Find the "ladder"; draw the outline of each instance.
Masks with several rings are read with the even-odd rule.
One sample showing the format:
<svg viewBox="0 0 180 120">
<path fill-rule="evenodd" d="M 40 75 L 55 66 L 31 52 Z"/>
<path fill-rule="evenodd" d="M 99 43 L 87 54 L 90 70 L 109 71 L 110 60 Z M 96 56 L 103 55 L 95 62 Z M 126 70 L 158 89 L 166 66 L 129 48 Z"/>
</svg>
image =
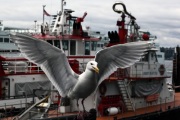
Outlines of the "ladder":
<svg viewBox="0 0 180 120">
<path fill-rule="evenodd" d="M 121 94 L 122 94 L 122 98 L 128 111 L 135 111 L 135 108 L 130 96 L 130 95 L 127 89 L 127 85 L 125 81 L 126 80 L 119 80 L 117 81 Z"/>
</svg>

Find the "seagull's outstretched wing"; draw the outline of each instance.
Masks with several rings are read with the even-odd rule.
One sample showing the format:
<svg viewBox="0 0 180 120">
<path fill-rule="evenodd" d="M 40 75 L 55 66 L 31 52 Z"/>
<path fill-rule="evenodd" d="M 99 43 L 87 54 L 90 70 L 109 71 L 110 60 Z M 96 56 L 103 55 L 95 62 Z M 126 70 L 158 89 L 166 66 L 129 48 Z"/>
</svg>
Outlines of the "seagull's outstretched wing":
<svg viewBox="0 0 180 120">
<path fill-rule="evenodd" d="M 98 85 L 105 79 L 110 76 L 113 72 L 117 70 L 117 68 L 125 68 L 130 66 L 136 62 L 140 60 L 140 59 L 144 53 L 149 47 L 149 43 L 147 42 L 130 42 L 132 43 L 121 44 L 115 45 L 108 48 L 104 49 L 100 51 L 96 54 L 95 60 L 98 64 L 99 72 L 99 78 Z"/>
<path fill-rule="evenodd" d="M 27 35 L 16 33 L 14 33 L 10 35 L 11 40 L 17 45 L 20 50 L 25 56 L 28 60 L 40 66 L 41 68 L 45 73 L 49 79 L 59 92 L 62 97 L 65 97 L 70 89 L 74 86 L 77 81 L 78 76 L 71 68 L 68 61 L 66 56 L 63 51 L 42 40 L 37 39 Z"/>
</svg>

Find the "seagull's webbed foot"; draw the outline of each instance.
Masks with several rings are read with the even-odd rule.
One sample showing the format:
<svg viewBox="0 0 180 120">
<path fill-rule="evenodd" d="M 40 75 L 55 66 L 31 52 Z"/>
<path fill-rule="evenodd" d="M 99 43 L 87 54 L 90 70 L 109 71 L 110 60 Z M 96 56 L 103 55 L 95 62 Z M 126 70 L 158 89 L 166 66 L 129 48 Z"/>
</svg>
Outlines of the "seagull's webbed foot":
<svg viewBox="0 0 180 120">
<path fill-rule="evenodd" d="M 84 118 L 83 113 L 79 112 L 76 117 L 75 120 L 84 120 Z"/>
<path fill-rule="evenodd" d="M 88 118 L 88 115 L 89 117 L 91 113 L 89 113 L 89 112 L 85 110 L 84 101 L 86 99 L 82 99 L 81 104 L 82 102 L 83 111 L 81 112 L 79 108 L 78 99 L 77 101 L 77 105 L 79 113 L 77 115 L 76 119 L 79 120 L 86 120 L 84 119 Z"/>
</svg>

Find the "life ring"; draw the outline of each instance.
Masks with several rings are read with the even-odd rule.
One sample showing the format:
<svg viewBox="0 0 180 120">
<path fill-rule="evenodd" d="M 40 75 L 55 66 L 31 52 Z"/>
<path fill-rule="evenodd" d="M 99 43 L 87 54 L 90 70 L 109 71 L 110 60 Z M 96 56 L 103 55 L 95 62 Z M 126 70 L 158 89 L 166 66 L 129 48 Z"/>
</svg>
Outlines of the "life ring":
<svg viewBox="0 0 180 120">
<path fill-rule="evenodd" d="M 99 87 L 99 91 L 102 96 L 104 96 L 107 90 L 107 88 L 105 84 L 106 83 L 101 83 Z"/>
</svg>

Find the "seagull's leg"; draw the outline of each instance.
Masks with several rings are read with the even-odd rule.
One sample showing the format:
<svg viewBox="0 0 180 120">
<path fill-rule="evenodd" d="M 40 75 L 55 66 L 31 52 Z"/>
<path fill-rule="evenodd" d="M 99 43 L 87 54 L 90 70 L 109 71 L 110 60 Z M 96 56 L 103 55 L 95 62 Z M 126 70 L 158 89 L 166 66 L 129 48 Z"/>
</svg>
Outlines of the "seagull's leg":
<svg viewBox="0 0 180 120">
<path fill-rule="evenodd" d="M 79 112 L 80 112 L 79 107 L 79 102 L 78 104 L 79 99 L 77 99 L 76 104 Z"/>
<path fill-rule="evenodd" d="M 82 117 L 79 107 L 78 99 L 79 100 L 78 98 L 76 102 L 77 102 L 76 106 L 77 104 L 78 112 L 77 119 L 82 119 Z"/>
<path fill-rule="evenodd" d="M 89 116 L 89 114 L 85 109 L 84 102 L 85 98 L 83 98 L 81 102 L 83 107 L 84 112 L 83 115 L 85 117 Z"/>
<path fill-rule="evenodd" d="M 85 101 L 84 97 L 81 102 L 83 107 L 83 113 L 82 111 L 83 120 L 84 120 L 84 118 L 86 115 L 86 111 L 84 105 L 84 99 Z"/>
<path fill-rule="evenodd" d="M 84 112 L 86 111 L 84 105 L 84 100 L 86 99 L 82 99 L 81 103 L 82 103 L 83 108 Z"/>
</svg>

